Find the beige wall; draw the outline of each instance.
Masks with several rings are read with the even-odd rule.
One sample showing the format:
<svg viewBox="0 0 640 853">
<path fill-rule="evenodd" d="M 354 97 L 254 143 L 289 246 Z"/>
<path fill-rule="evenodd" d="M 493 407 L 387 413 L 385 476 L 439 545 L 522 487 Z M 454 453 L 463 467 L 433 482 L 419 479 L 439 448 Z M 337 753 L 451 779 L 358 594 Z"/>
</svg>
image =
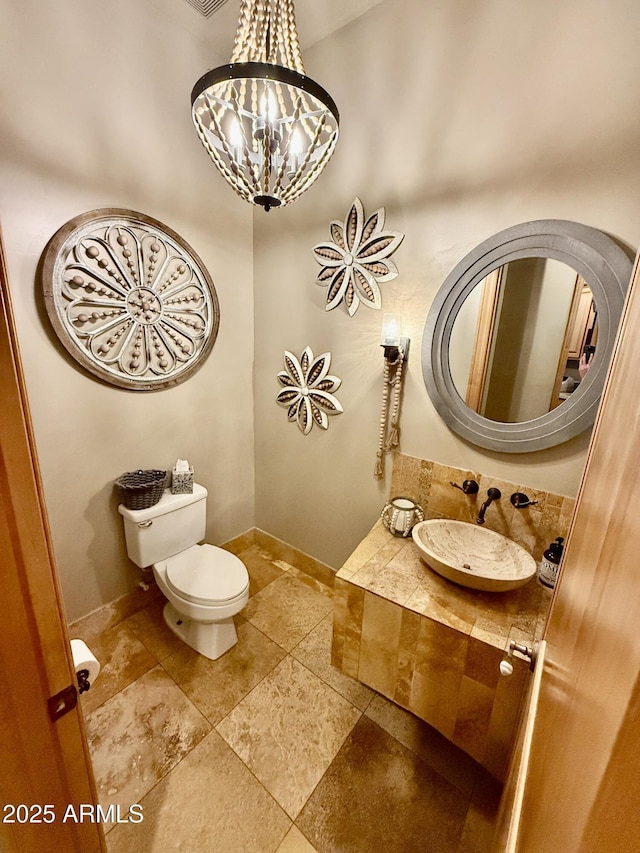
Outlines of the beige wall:
<svg viewBox="0 0 640 853">
<path fill-rule="evenodd" d="M 305 53 L 306 70 L 330 91 L 341 111 L 341 137 L 334 159 L 311 192 L 290 209 L 255 217 L 256 397 L 256 509 L 258 526 L 337 567 L 376 521 L 390 485 L 390 463 L 383 484 L 373 478 L 382 388 L 382 356 L 378 343 L 383 312 L 402 312 L 412 342 L 401 418 L 401 449 L 408 454 L 570 496 L 575 495 L 584 462 L 588 434 L 548 451 L 515 456 L 478 450 L 452 434 L 434 411 L 424 387 L 420 362 L 422 330 L 431 303 L 444 277 L 469 250 L 496 231 L 531 219 L 556 218 L 583 221 L 635 246 L 640 232 L 640 56 L 635 46 L 640 8 L 634 1 L 594 2 L 545 0 L 541 2 L 388 0 Z M 361 307 L 352 319 L 340 308 L 327 313 L 311 247 L 329 238 L 329 221 L 344 218 L 355 195 L 361 198 L 368 213 L 385 205 L 388 227 L 407 235 L 395 256 L 400 277 L 382 286 L 383 311 Z M 332 371 L 344 380 L 337 395 L 346 411 L 332 420 L 327 434 L 317 429 L 305 437 L 274 402 L 284 349 L 299 353 L 306 346 L 332 353 Z"/>
<path fill-rule="evenodd" d="M 401 276 L 383 287 L 383 310 L 403 313 L 412 342 L 403 406 L 401 448 L 405 453 L 563 494 L 575 495 L 589 436 L 550 451 L 516 458 L 477 450 L 452 435 L 436 415 L 424 389 L 419 359 L 423 323 L 440 282 L 464 254 L 495 231 L 529 219 L 555 217 L 583 221 L 635 246 L 640 224 L 639 56 L 634 42 L 640 10 L 635 0 L 541 0 L 537 3 L 463 0 L 386 0 L 304 53 L 306 71 L 330 90 L 341 110 L 342 134 L 335 158 L 314 189 L 289 209 L 253 215 L 224 185 L 203 152 L 189 121 L 189 92 L 197 77 L 229 55 L 212 56 L 205 39 L 216 30 L 181 0 L 130 2 L 0 0 L 0 212 L 27 382 L 60 576 L 69 618 L 73 620 L 134 587 L 140 575 L 126 557 L 112 489 L 113 478 L 132 467 L 170 466 L 177 456 L 189 457 L 210 493 L 208 539 L 219 543 L 255 525 L 336 568 L 371 527 L 388 494 L 391 466 L 383 483 L 373 479 L 381 396 L 380 313 L 362 307 L 352 319 L 339 308 L 327 314 L 311 247 L 329 237 L 329 221 L 343 218 L 356 194 L 369 212 L 384 204 L 388 227 L 407 235 L 395 257 Z M 138 395 L 101 384 L 77 368 L 52 335 L 33 286 L 37 261 L 49 237 L 72 216 L 103 206 L 129 207 L 159 219 L 182 235 L 202 257 L 215 282 L 221 308 L 220 334 L 210 358 L 194 377 L 172 390 Z M 337 394 L 346 411 L 305 438 L 275 402 L 284 349 L 299 353 L 306 346 L 333 353 L 332 371 L 344 380 Z"/>
<path fill-rule="evenodd" d="M 55 3 L 0 1 L 0 104 L 0 213 L 22 354 L 56 556 L 68 618 L 73 620 L 125 593 L 140 580 L 139 570 L 128 561 L 112 483 L 121 472 L 141 467 L 170 467 L 178 456 L 191 459 L 198 479 L 209 487 L 208 538 L 220 543 L 254 526 L 252 239 L 251 211 L 229 192 L 215 173 L 191 126 L 188 97 L 193 83 L 213 63 L 209 50 L 182 26 L 198 13 L 175 2 L 176 16 L 157 13 L 162 4 L 60 0 Z M 222 311 L 219 334 L 211 355 L 196 375 L 173 389 L 149 393 L 129 392 L 98 382 L 76 366 L 52 333 L 34 282 L 38 258 L 52 234 L 69 219 L 90 209 L 111 206 L 130 208 L 155 217 L 179 233 L 200 255 L 213 278 Z"/>
</svg>

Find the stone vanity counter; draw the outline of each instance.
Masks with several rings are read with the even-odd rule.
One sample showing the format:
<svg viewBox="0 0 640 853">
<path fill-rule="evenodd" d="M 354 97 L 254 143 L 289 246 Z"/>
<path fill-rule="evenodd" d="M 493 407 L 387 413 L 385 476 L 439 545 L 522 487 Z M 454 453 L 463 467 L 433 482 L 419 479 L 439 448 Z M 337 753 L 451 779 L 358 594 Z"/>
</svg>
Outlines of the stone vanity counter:
<svg viewBox="0 0 640 853">
<path fill-rule="evenodd" d="M 541 637 L 552 594 L 534 579 L 516 591 L 488 593 L 463 588 L 444 579 L 425 564 L 412 540 L 394 537 L 378 522 L 335 576 L 332 665 L 422 718 L 481 764 L 497 778 L 503 781 L 513 743 L 520 704 L 529 674 L 528 663 L 515 658 L 513 675 L 507 678 L 500 676 L 499 666 L 510 638 L 528 645 Z"/>
</svg>

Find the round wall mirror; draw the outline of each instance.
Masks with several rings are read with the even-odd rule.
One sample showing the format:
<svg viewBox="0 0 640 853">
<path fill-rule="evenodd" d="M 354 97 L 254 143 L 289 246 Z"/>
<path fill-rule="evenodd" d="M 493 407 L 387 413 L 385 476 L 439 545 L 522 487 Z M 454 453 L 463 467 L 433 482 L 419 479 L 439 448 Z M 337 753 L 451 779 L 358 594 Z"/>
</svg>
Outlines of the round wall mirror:
<svg viewBox="0 0 640 853">
<path fill-rule="evenodd" d="M 535 451 L 563 443 L 593 425 L 633 264 L 624 250 L 602 232 L 587 226 L 562 220 L 543 220 L 520 224 L 494 235 L 470 252 L 447 277 L 435 299 L 426 321 L 422 350 L 423 373 L 427 391 L 438 412 L 453 431 L 480 447 L 512 453 Z"/>
</svg>

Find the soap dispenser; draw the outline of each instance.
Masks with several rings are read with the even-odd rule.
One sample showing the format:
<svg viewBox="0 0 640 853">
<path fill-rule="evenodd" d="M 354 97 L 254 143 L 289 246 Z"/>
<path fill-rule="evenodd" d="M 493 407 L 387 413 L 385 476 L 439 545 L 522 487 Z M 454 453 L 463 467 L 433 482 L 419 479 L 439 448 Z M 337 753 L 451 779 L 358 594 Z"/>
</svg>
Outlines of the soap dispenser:
<svg viewBox="0 0 640 853">
<path fill-rule="evenodd" d="M 538 568 L 538 578 L 543 585 L 549 588 L 554 588 L 557 579 L 557 575 L 563 552 L 563 537 L 557 537 L 555 541 L 550 544 L 548 549 L 544 553 Z"/>
</svg>

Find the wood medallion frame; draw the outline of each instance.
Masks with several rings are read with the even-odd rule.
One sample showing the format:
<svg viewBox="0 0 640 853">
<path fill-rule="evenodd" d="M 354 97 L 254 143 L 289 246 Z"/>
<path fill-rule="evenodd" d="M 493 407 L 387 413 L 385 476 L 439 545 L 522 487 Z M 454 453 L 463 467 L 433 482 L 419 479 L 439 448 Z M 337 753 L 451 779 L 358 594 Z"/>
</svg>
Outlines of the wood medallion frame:
<svg viewBox="0 0 640 853">
<path fill-rule="evenodd" d="M 39 268 L 46 310 L 58 338 L 67 351 L 84 369 L 105 382 L 128 390 L 153 391 L 175 385 L 190 377 L 203 363 L 209 354 L 217 336 L 220 312 L 215 287 L 202 261 L 191 247 L 174 231 L 155 219 L 128 209 L 104 208 L 85 213 L 70 220 L 52 237 L 44 251 Z"/>
</svg>

